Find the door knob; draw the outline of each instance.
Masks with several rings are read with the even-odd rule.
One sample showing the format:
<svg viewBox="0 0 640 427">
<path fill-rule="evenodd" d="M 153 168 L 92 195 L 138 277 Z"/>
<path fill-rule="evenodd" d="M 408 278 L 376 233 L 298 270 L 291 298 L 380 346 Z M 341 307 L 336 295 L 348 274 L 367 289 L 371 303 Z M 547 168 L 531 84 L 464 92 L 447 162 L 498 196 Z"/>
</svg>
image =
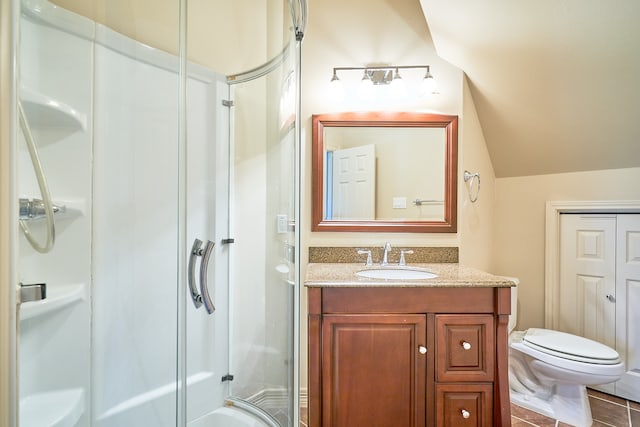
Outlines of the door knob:
<svg viewBox="0 0 640 427">
<path fill-rule="evenodd" d="M 462 409 L 461 414 L 464 419 L 466 419 L 470 418 L 470 412 L 464 409 Z"/>
<path fill-rule="evenodd" d="M 419 353 L 422 354 L 426 354 L 427 352 L 427 348 L 424 346 L 419 346 Z"/>
</svg>

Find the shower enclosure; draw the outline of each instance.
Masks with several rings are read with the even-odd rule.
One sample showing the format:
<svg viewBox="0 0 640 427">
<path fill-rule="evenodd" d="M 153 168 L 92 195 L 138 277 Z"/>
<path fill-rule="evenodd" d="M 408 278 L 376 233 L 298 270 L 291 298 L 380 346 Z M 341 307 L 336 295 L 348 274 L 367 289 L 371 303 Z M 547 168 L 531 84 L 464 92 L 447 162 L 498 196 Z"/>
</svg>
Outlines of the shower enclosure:
<svg viewBox="0 0 640 427">
<path fill-rule="evenodd" d="M 2 95 L 0 118 L 0 310 L 4 313 L 0 321 L 0 425 L 27 427 L 68 426 L 293 426 L 298 424 L 299 196 L 299 50 L 307 10 L 304 1 L 257 2 L 189 1 L 190 13 L 215 10 L 215 21 L 255 29 L 255 40 L 244 41 L 250 52 L 228 47 L 225 34 L 215 34 L 216 28 L 192 32 L 186 0 L 111 2 L 87 2 L 71 0 L 0 0 Z M 249 71 L 231 74 L 228 69 L 242 63 Z"/>
</svg>

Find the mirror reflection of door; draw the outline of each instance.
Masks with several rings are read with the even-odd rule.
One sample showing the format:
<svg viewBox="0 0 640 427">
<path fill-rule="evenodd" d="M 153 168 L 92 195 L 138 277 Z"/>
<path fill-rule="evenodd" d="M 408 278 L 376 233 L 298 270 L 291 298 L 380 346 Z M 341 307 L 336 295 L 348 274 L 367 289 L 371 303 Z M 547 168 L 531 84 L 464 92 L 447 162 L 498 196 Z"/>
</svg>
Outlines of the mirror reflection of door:
<svg viewBox="0 0 640 427">
<path fill-rule="evenodd" d="M 367 127 L 329 127 L 324 129 L 325 172 L 324 199 L 326 220 L 388 220 L 392 221 L 413 220 L 437 221 L 444 219 L 444 205 L 446 150 L 446 131 L 440 128 L 404 127 Z M 357 149 L 371 147 L 375 156 L 374 184 L 364 190 L 364 170 L 355 171 L 357 157 L 361 155 Z M 368 211 L 363 204 L 372 200 L 375 204 Z M 370 189 L 374 191 L 370 198 L 364 196 Z M 359 191 L 351 191 L 356 181 Z M 356 207 L 356 202 L 362 206 Z"/>
<path fill-rule="evenodd" d="M 327 177 L 331 181 L 327 186 L 331 191 L 330 203 L 327 204 L 327 217 L 333 219 L 362 219 L 367 220 L 375 218 L 375 148 L 372 144 L 351 148 L 341 149 L 328 152 L 328 158 L 332 160 L 326 164 L 330 165 L 331 173 L 327 173 Z"/>
</svg>

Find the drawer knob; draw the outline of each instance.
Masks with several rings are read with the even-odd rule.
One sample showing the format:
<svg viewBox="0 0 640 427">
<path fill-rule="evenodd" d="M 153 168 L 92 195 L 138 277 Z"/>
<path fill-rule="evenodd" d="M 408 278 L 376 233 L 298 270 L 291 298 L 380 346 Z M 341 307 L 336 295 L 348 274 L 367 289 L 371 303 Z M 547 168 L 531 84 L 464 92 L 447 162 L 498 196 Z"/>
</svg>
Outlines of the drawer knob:
<svg viewBox="0 0 640 427">
<path fill-rule="evenodd" d="M 419 353 L 422 354 L 426 354 L 427 352 L 427 348 L 423 346 L 419 346 Z"/>
<path fill-rule="evenodd" d="M 470 418 L 471 415 L 470 412 L 464 409 L 462 409 L 461 414 L 464 419 L 466 419 Z"/>
<path fill-rule="evenodd" d="M 470 350 L 472 346 L 469 342 L 464 341 L 461 343 L 461 347 L 462 346 L 464 350 Z"/>
</svg>

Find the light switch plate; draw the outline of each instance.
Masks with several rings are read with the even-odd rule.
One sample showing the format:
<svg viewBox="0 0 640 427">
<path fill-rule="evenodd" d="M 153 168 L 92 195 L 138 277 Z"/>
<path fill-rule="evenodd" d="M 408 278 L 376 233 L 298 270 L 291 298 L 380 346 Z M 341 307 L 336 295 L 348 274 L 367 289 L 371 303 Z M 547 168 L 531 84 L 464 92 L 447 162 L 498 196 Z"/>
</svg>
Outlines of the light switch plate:
<svg viewBox="0 0 640 427">
<path fill-rule="evenodd" d="M 392 208 L 395 209 L 406 209 L 407 205 L 407 201 L 406 197 L 393 197 L 393 203 Z"/>
<path fill-rule="evenodd" d="M 277 232 L 278 234 L 282 234 L 287 233 L 287 225 L 288 221 L 287 216 L 286 214 L 278 214 L 277 217 Z"/>
</svg>

